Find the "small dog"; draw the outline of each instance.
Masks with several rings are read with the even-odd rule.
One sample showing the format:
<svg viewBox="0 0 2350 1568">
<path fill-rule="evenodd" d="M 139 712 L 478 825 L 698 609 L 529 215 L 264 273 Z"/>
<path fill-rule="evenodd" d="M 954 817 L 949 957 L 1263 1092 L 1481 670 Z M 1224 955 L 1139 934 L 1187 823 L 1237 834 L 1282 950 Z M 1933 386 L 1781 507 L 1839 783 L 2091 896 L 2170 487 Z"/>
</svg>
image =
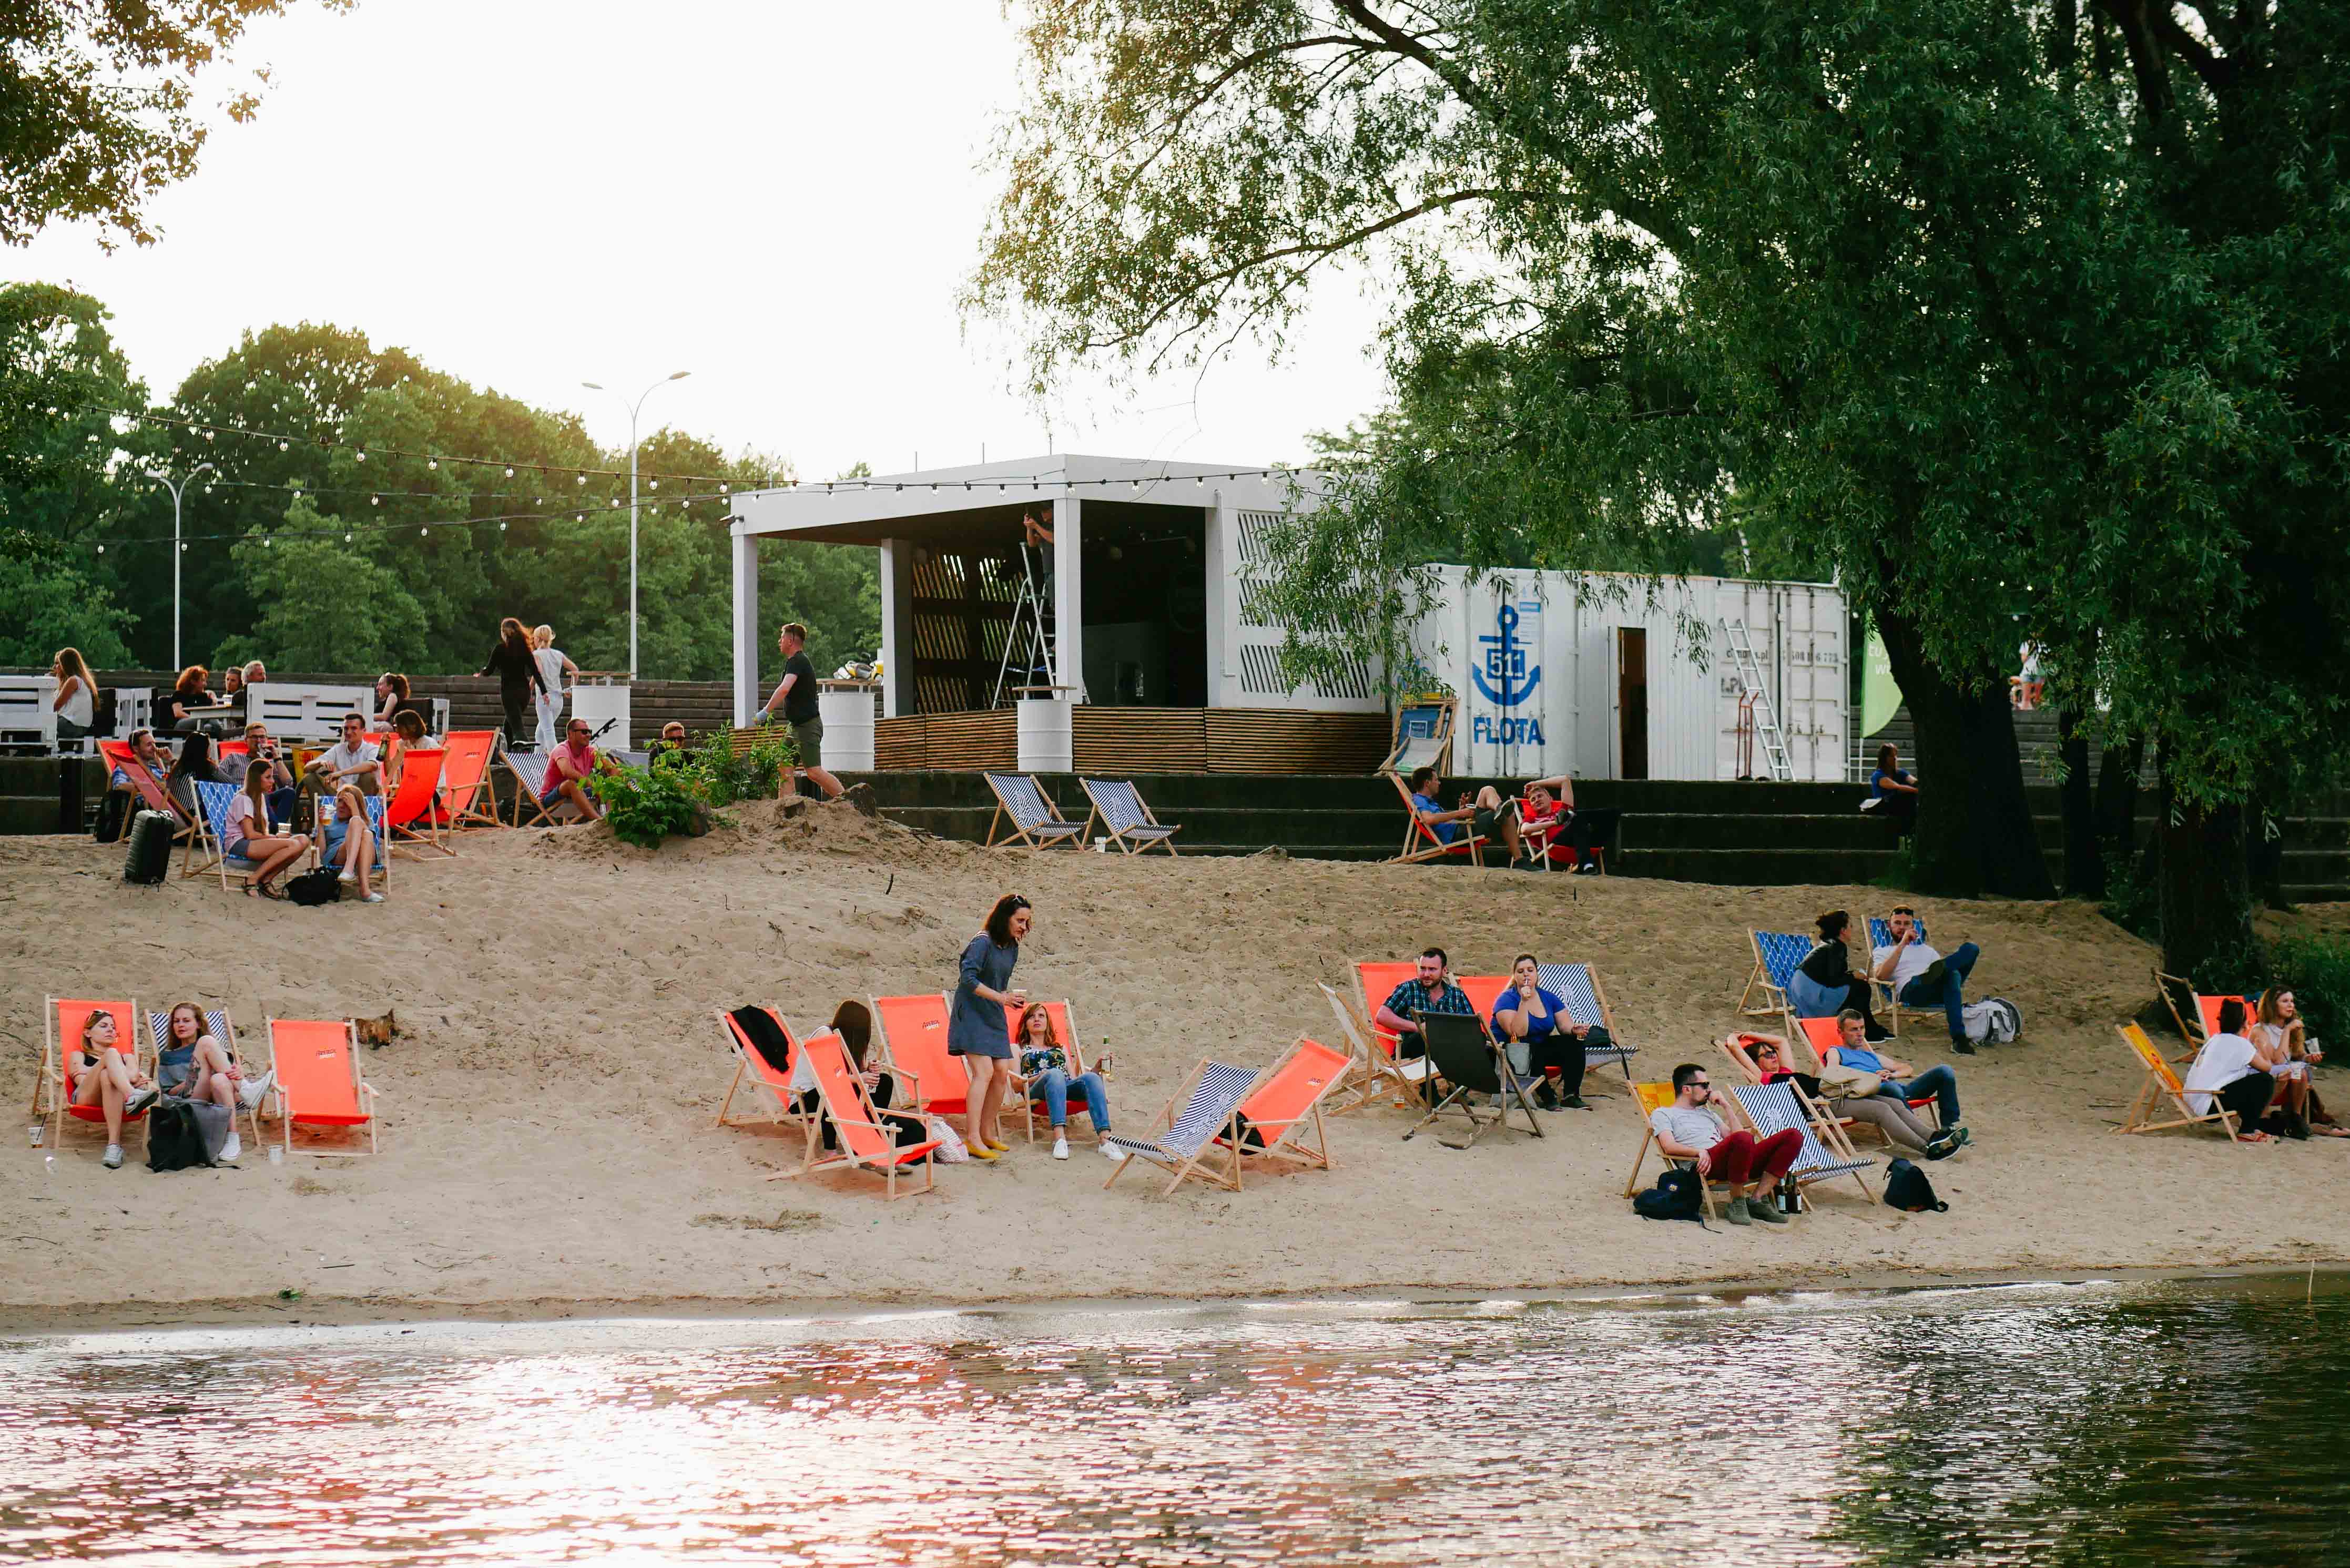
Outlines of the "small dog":
<svg viewBox="0 0 2350 1568">
<path fill-rule="evenodd" d="M 379 1049 L 393 1041 L 400 1033 L 394 1010 L 389 1010 L 380 1018 L 355 1018 L 351 1020 L 359 1041 L 369 1048 Z"/>
</svg>

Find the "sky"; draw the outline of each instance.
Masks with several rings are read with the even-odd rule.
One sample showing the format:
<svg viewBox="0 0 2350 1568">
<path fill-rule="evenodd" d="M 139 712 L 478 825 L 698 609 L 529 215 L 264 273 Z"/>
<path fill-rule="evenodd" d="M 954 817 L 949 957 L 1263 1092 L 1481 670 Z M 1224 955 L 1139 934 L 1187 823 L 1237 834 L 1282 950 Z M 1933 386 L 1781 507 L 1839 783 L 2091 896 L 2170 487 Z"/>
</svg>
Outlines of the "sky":
<svg viewBox="0 0 2350 1568">
<path fill-rule="evenodd" d="M 1057 451 L 1254 464 L 1303 459 L 1309 431 L 1339 429 L 1378 406 L 1378 305 L 1346 274 L 1324 285 L 1277 366 L 1246 342 L 1221 363 L 1124 389 L 1104 371 L 1075 379 L 1043 410 L 1013 389 L 1012 343 L 994 324 L 962 320 L 954 298 L 973 265 L 994 182 L 980 162 L 1017 88 L 1014 26 L 993 0 L 821 5 L 806 0 L 672 0 L 659 7 L 612 0 L 361 0 L 342 15 L 306 9 L 256 26 L 229 67 L 199 85 L 217 96 L 262 64 L 274 74 L 256 121 L 215 129 L 196 173 L 151 204 L 159 244 L 105 252 L 88 225 L 55 225 L 24 249 L 0 250 L 0 278 L 71 283 L 109 306 L 116 337 L 159 402 L 197 365 L 270 322 L 327 321 L 407 348 L 438 369 L 539 406 L 579 410 L 597 439 L 618 449 L 629 437 L 627 400 L 682 369 L 643 404 L 643 432 L 669 423 L 738 450 L 770 452 L 819 479 L 865 460 L 880 472 Z"/>
</svg>

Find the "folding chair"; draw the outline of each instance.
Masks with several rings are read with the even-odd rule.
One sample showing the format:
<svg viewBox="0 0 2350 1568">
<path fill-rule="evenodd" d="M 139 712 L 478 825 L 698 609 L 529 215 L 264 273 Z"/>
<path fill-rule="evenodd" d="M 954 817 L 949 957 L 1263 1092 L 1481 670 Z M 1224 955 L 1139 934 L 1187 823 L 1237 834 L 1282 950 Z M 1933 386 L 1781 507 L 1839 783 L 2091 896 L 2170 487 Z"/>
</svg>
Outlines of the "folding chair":
<svg viewBox="0 0 2350 1568">
<path fill-rule="evenodd" d="M 442 843 L 438 823 L 438 803 L 445 753 L 440 749 L 410 748 L 402 754 L 400 778 L 384 808 L 384 822 L 391 850 L 410 845 L 409 857 L 421 860 L 425 849 L 447 857 L 455 854 Z"/>
<path fill-rule="evenodd" d="M 1656 1111 L 1675 1103 L 1679 1096 L 1669 1082 L 1636 1082 L 1631 1085 L 1643 1125 L 1643 1137 L 1632 1172 L 1622 1195 L 1628 1199 L 1638 1192 L 1639 1178 L 1648 1149 L 1656 1143 L 1656 1133 L 1648 1119 Z M 1699 1185 L 1708 1217 L 1720 1218 L 1715 1204 L 1715 1189 L 1728 1184 L 1702 1179 Z M 1665 1165 L 1692 1169 L 1692 1162 L 1663 1157 L 1659 1152 Z"/>
<path fill-rule="evenodd" d="M 897 1180 L 901 1168 L 919 1159 L 922 1168 L 924 1185 L 909 1192 L 928 1192 L 935 1189 L 933 1155 L 941 1141 L 933 1138 L 900 1147 L 890 1127 L 883 1124 L 849 1058 L 842 1037 L 837 1031 L 827 1030 L 808 1036 L 800 1045 L 813 1074 L 825 1116 L 836 1129 L 837 1151 L 819 1156 L 812 1132 L 809 1154 L 800 1169 L 777 1173 L 767 1179 L 789 1179 L 841 1167 L 872 1171 L 884 1177 L 889 1199 L 901 1196 Z"/>
<path fill-rule="evenodd" d="M 1066 844 L 1074 848 L 1082 847 L 1084 826 L 1062 819 L 1056 805 L 1032 775 L 986 773 L 983 774 L 998 802 L 984 847 L 1012 847 L 1024 843 L 1033 849 L 1042 849 L 1055 844 Z M 995 836 L 999 827 L 1008 816 L 1014 831 L 999 845 Z"/>
<path fill-rule="evenodd" d="M 1842 1040 L 1835 1018 L 1799 1020 L 1802 1036 L 1811 1050 L 1815 1066 L 1825 1064 L 1825 1051 L 1841 1046 Z M 1905 1103 L 1912 1112 L 1923 1110 L 1929 1121 L 1939 1127 L 1939 1096 L 1929 1095 L 1907 1099 Z"/>
<path fill-rule="evenodd" d="M 286 1150 L 327 1158 L 353 1158 L 378 1153 L 375 1091 L 363 1078 L 355 1026 L 348 1021 L 307 1021 L 273 1018 L 267 1020 L 272 1058 L 282 1110 L 281 1142 Z M 293 1137 L 297 1127 L 366 1131 L 366 1149 L 296 1147 Z"/>
<path fill-rule="evenodd" d="M 1545 1136 L 1534 1116 L 1531 1098 L 1509 1064 L 1507 1054 L 1493 1044 L 1480 1017 L 1421 1012 L 1416 1015 L 1433 1072 L 1450 1089 L 1402 1138 L 1408 1141 L 1448 1111 L 1459 1112 L 1472 1127 L 1467 1143 L 1455 1144 L 1440 1139 L 1449 1147 L 1467 1149 L 1490 1127 L 1504 1126 L 1513 1101 L 1524 1112 L 1529 1129 L 1538 1138 Z M 1465 1097 L 1472 1092 L 1493 1096 L 1496 1109 L 1485 1117 Z"/>
<path fill-rule="evenodd" d="M 1790 978 L 1814 944 L 1808 936 L 1792 933 L 1762 931 L 1750 929 L 1750 940 L 1756 959 L 1737 1009 L 1746 1016 L 1768 1016 L 1776 1014 L 1790 1022 L 1784 1033 L 1794 1035 L 1793 1007 L 1785 992 Z"/>
<path fill-rule="evenodd" d="M 2183 1041 L 2199 1047 L 2204 1038 L 2199 1010 L 2195 1004 L 2197 994 L 2191 981 L 2182 977 L 2168 974 L 2156 967 L 2151 972 L 2158 992 L 2173 1020 L 2175 1027 Z M 2188 1002 L 2188 1011 L 2197 1014 L 2192 1024 L 2181 1009 L 2182 998 Z"/>
<path fill-rule="evenodd" d="M 1449 842 L 1440 837 L 1434 826 L 1423 821 L 1404 777 L 1392 772 L 1388 774 L 1408 815 L 1401 849 L 1388 864 L 1416 864 L 1453 854 L 1467 853 L 1475 866 L 1482 867 L 1482 853 L 1488 841 L 1476 831 L 1472 821 L 1448 825 L 1456 828 L 1459 836 Z"/>
<path fill-rule="evenodd" d="M 1238 1108 L 1242 1157 L 1283 1159 L 1312 1168 L 1332 1169 L 1320 1107 L 1323 1098 L 1345 1078 L 1348 1056 L 1302 1035 L 1286 1054 L 1260 1081 Z"/>
<path fill-rule="evenodd" d="M 135 1002 L 52 998 L 46 999 L 44 1018 L 46 1046 L 42 1061 L 37 1065 L 31 1111 L 35 1119 L 49 1123 L 46 1142 L 53 1150 L 60 1147 L 67 1120 L 97 1124 L 102 1130 L 105 1118 L 103 1105 L 72 1105 L 66 1061 L 82 1049 L 84 1024 L 92 1012 L 103 1011 L 114 1018 L 118 1052 L 128 1056 L 136 1070 L 140 1064 Z M 136 1125 L 145 1137 L 147 1109 L 123 1116 L 124 1132 Z"/>
<path fill-rule="evenodd" d="M 501 748 L 498 760 L 517 784 L 511 825 L 515 827 L 559 826 L 556 812 L 572 810 L 568 802 L 559 799 L 551 805 L 540 799 L 549 762 L 545 753 L 526 753 L 518 755 Z"/>
<path fill-rule="evenodd" d="M 1334 1116 L 1367 1107 L 1379 1097 L 1384 1085 L 1391 1086 L 1399 1106 L 1409 1097 L 1417 1096 L 1426 1073 L 1425 1058 L 1401 1063 L 1377 1042 L 1382 1038 L 1333 987 L 1317 982 L 1331 1008 L 1350 1053 L 1350 1064 L 1340 1087 L 1352 1092 L 1354 1098 L 1331 1109 Z M 1419 1069 L 1416 1075 L 1407 1075 L 1406 1068 Z"/>
<path fill-rule="evenodd" d="M 1154 1140 L 1111 1134 L 1103 1143 L 1122 1157 L 1104 1184 L 1105 1190 L 1138 1158 L 1174 1173 L 1161 1197 L 1171 1195 L 1185 1180 L 1198 1179 L 1235 1192 L 1242 1189 L 1236 1111 L 1257 1077 L 1254 1071 L 1202 1059 L 1158 1118 L 1168 1129 Z M 1212 1146 L 1224 1156 L 1216 1168 L 1203 1163 L 1200 1157 Z M 1175 1109 L 1179 1101 L 1184 1107 L 1179 1118 Z"/>
<path fill-rule="evenodd" d="M 148 810 L 170 814 L 178 825 L 174 837 L 189 832 L 192 817 L 162 787 L 161 784 L 136 756 L 126 741 L 99 741 L 98 751 L 111 771 L 120 771 Z"/>
<path fill-rule="evenodd" d="M 2256 1017 L 2256 1000 L 2249 996 L 2220 994 L 2208 994 L 2198 992 L 2195 997 L 2199 1018 L 2202 1027 L 2202 1040 L 2206 1042 L 2213 1035 L 2221 1033 L 2220 1019 L 2220 1008 L 2230 1000 L 2239 1001 L 2244 1008 L 2247 1024 Z"/>
<path fill-rule="evenodd" d="M 800 1110 L 792 1085 L 799 1059 L 799 1045 L 775 1008 L 758 1006 L 715 1013 L 736 1068 L 717 1113 L 716 1125 L 725 1127 L 785 1125 L 798 1127 L 813 1139 L 814 1116 Z M 754 1118 L 730 1118 L 732 1100 L 747 1077 L 766 1100 L 766 1114 Z M 785 1056 L 785 1065 L 777 1065 L 748 1031 L 738 1013 L 752 1013 L 766 1020 Z"/>
<path fill-rule="evenodd" d="M 1904 1015 L 1930 1020 L 1943 1018 L 1944 1011 L 1939 1002 L 1923 1007 L 1900 1002 L 1894 982 L 1874 978 L 1875 950 L 1894 944 L 1888 917 L 1869 917 L 1866 921 L 1869 949 L 1861 967 L 1870 973 L 1871 983 L 1889 1032 L 1897 1038 Z M 1927 927 L 1922 918 L 1913 919 L 1919 940 L 1927 940 Z"/>
<path fill-rule="evenodd" d="M 1399 700 L 1395 715 L 1391 736 L 1391 751 L 1377 771 L 1406 777 L 1422 766 L 1435 767 L 1440 774 L 1450 770 L 1455 707 L 1454 698 L 1444 694 L 1428 694 Z"/>
<path fill-rule="evenodd" d="M 1035 1143 L 1036 1123 L 1042 1118 L 1049 1127 L 1049 1112 L 1038 1088 L 1017 1069 L 1023 1044 L 1019 1037 L 1020 1017 L 1007 1007 L 1007 1023 L 1014 1052 L 1010 1065 L 1011 1094 L 1006 1096 L 1005 1114 L 1022 1116 L 1029 1143 Z M 1068 1061 L 1066 1071 L 1072 1083 L 1089 1068 L 1075 1027 L 1070 1004 L 1065 1001 L 1045 1002 L 1055 1035 Z M 1107 1065 L 1097 1065 L 1094 1068 L 1107 1076 Z"/>
<path fill-rule="evenodd" d="M 948 1052 L 949 1001 L 943 992 L 872 998 L 874 1029 L 879 1037 L 883 1058 L 895 1075 L 910 1080 L 910 1106 L 925 1115 L 954 1116 L 968 1109 L 969 1075 L 960 1059 Z"/>
<path fill-rule="evenodd" d="M 1397 1054 L 1400 1043 L 1375 1022 L 1377 1012 L 1399 985 L 1417 975 L 1416 961 L 1373 961 L 1356 964 L 1362 999 L 1360 1019 L 1376 1079 L 1392 1081 L 1399 1096 L 1397 1105 L 1425 1106 L 1424 1092 L 1431 1070 L 1426 1056 L 1406 1059 Z"/>
<path fill-rule="evenodd" d="M 1545 963 L 1537 965 L 1537 984 L 1552 991 L 1565 1002 L 1569 1016 L 1575 1023 L 1607 1028 L 1612 1044 L 1605 1046 L 1585 1044 L 1586 1066 L 1614 1060 L 1629 1083 L 1628 1062 L 1638 1049 L 1623 1042 L 1613 1015 L 1601 976 L 1595 966 L 1586 963 Z"/>
<path fill-rule="evenodd" d="M 496 815 L 494 794 L 489 786 L 488 774 L 497 734 L 494 731 L 450 732 L 444 741 L 438 815 L 451 833 L 471 827 L 502 827 L 506 825 Z"/>
<path fill-rule="evenodd" d="M 1875 1167 L 1876 1159 L 1858 1157 L 1837 1119 L 1790 1082 L 1762 1085 L 1731 1085 L 1731 1097 L 1758 1139 L 1793 1129 L 1802 1135 L 1802 1150 L 1788 1173 L 1800 1188 L 1850 1173 L 1866 1199 L 1875 1199 L 1861 1172 Z"/>
<path fill-rule="evenodd" d="M 2192 1110 L 2185 1097 L 2187 1091 L 2171 1064 L 2136 1022 L 2117 1027 L 2117 1032 L 2147 1071 L 2139 1090 L 2117 1132 L 2137 1133 L 2216 1123 L 2233 1142 L 2241 1140 L 2237 1114 L 2222 1107 L 2216 1095 L 2210 1096 L 2210 1110 L 2199 1114 Z M 2167 1104 L 2178 1114 L 2172 1119 L 2158 1122 L 2148 1119 Z"/>
<path fill-rule="evenodd" d="M 1180 826 L 1159 826 L 1130 781 L 1099 781 L 1080 777 L 1079 781 L 1093 807 L 1077 840 L 1080 846 L 1091 836 L 1094 822 L 1098 818 L 1107 829 L 1108 837 L 1125 853 L 1145 852 L 1153 846 L 1164 847 L 1172 857 L 1176 853 L 1172 840 Z"/>
<path fill-rule="evenodd" d="M 244 1065 L 239 1054 L 232 1020 L 226 1009 L 206 1009 L 202 1013 L 204 1031 L 217 1040 L 241 1069 Z M 171 1044 L 170 1011 L 145 1012 L 151 1053 L 160 1083 L 161 1055 Z M 240 1111 L 245 1118 L 255 1148 L 261 1147 L 257 1107 L 244 1106 L 241 1093 L 232 1118 Z"/>
<path fill-rule="evenodd" d="M 231 871 L 249 878 L 260 869 L 258 864 L 226 854 L 224 846 L 228 812 L 239 789 L 233 784 L 191 780 L 200 810 L 185 843 L 180 876 L 183 878 L 217 870 L 223 890 L 228 890 Z"/>
</svg>

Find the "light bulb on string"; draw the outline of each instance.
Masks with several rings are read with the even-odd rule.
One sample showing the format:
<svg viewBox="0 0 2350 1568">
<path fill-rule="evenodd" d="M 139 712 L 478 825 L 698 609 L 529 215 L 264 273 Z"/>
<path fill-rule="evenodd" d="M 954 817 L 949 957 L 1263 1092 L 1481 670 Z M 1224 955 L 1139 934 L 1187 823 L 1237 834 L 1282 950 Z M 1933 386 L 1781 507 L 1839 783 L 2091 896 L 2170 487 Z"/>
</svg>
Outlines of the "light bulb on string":
<svg viewBox="0 0 2350 1568">
<path fill-rule="evenodd" d="M 343 536 L 345 544 L 352 542 L 353 536 L 351 533 L 347 531 Z"/>
<path fill-rule="evenodd" d="M 97 545 L 97 553 L 100 555 L 104 555 L 106 546 L 102 544 Z"/>
<path fill-rule="evenodd" d="M 583 486 L 586 484 L 588 476 L 585 472 L 581 472 L 577 475 L 577 483 Z"/>
<path fill-rule="evenodd" d="M 509 464 L 504 466 L 504 477 L 511 479 L 515 476 L 515 470 L 513 465 Z"/>
<path fill-rule="evenodd" d="M 290 450 L 288 442 L 281 440 L 277 444 L 280 452 L 286 452 Z"/>
<path fill-rule="evenodd" d="M 380 494 L 373 494 L 370 498 L 370 504 L 380 506 Z"/>
<path fill-rule="evenodd" d="M 363 463 L 367 458 L 367 452 L 363 448 L 356 452 L 355 462 Z"/>
<path fill-rule="evenodd" d="M 506 531 L 508 527 L 508 524 L 502 521 L 499 524 L 500 531 L 503 532 Z"/>
<path fill-rule="evenodd" d="M 648 489 L 655 491 L 659 489 L 659 480 L 656 478 L 648 481 Z"/>
<path fill-rule="evenodd" d="M 437 471 L 439 465 L 437 458 L 428 460 L 428 469 L 433 471 Z"/>
</svg>

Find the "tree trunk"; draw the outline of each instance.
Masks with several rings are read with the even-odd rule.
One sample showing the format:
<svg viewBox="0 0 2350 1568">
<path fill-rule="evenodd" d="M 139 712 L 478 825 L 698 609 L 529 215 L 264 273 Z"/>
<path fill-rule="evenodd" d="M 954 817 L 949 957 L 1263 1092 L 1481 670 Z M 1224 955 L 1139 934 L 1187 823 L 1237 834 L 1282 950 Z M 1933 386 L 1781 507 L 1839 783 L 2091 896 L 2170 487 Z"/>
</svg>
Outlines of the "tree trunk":
<svg viewBox="0 0 2350 1568">
<path fill-rule="evenodd" d="M 2207 808 L 2174 798 L 2166 769 L 2159 783 L 2164 810 L 2159 826 L 2158 889 L 2165 971 L 2190 979 L 2203 992 L 2239 989 L 2250 981 L 2254 952 L 2243 809 L 2233 803 Z"/>
<path fill-rule="evenodd" d="M 2105 862 L 2095 807 L 2094 787 L 2089 770 L 2087 737 L 2080 731 L 2077 715 L 2067 708 L 2057 714 L 2064 780 L 2059 794 L 2063 834 L 2064 888 L 2067 897 L 2100 900 L 2106 894 Z"/>
<path fill-rule="evenodd" d="M 1915 724 L 1920 776 L 1917 830 L 1912 841 L 1913 883 L 1918 892 L 1960 897 L 1991 894 L 2038 898 L 2053 898 L 2054 889 L 2034 831 L 2022 780 L 2021 760 L 2002 670 L 1984 671 L 1972 691 L 1965 689 L 1926 661 L 1917 627 L 1907 618 L 1877 607 L 1874 618 Z"/>
<path fill-rule="evenodd" d="M 2119 747 L 2108 746 L 2103 753 L 2095 797 L 2096 836 L 2103 848 L 2104 864 L 2110 877 L 2126 882 L 2130 876 L 2137 853 L 2136 825 L 2139 775 L 2143 768 L 2147 742 L 2140 736 Z"/>
</svg>

